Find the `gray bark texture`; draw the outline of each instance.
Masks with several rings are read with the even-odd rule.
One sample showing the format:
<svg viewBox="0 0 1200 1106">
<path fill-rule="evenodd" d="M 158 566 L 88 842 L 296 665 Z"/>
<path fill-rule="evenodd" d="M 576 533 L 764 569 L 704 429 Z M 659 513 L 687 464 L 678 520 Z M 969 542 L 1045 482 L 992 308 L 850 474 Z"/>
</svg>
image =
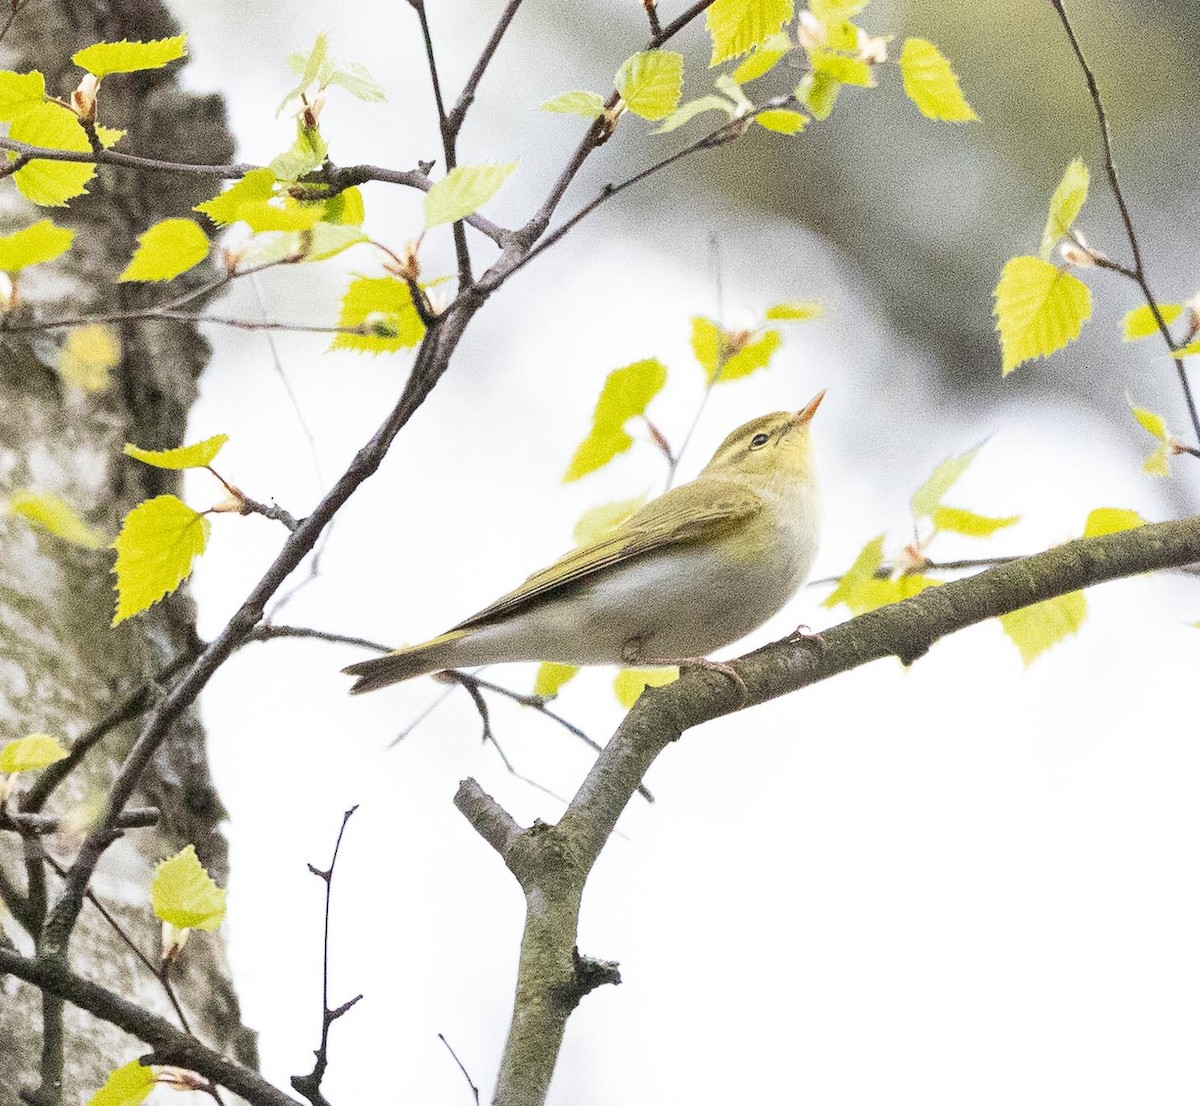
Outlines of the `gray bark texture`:
<svg viewBox="0 0 1200 1106">
<path fill-rule="evenodd" d="M 92 525 L 115 537 L 125 512 L 147 497 L 180 490 L 177 474 L 151 468 L 121 456 L 124 441 L 156 449 L 181 445 L 198 375 L 209 357 L 208 346 L 189 324 L 162 321 L 116 323 L 123 351 L 107 390 L 88 394 L 63 382 L 53 366 L 67 330 L 0 335 L 0 504 L 18 489 L 58 495 Z M 41 731 L 71 743 L 184 653 L 195 651 L 193 604 L 182 590 L 116 629 L 110 628 L 114 601 L 111 551 L 79 549 L 0 510 L 0 742 Z M 162 217 L 189 215 L 192 206 L 219 191 L 219 180 L 103 167 L 83 195 L 64 209 L 37 210 L 20 198 L 11 180 L 0 181 L 0 234 L 49 216 L 76 231 L 74 247 L 59 260 L 22 275 L 18 321 L 131 309 L 164 297 L 163 287 L 116 284 L 139 233 Z M 163 815 L 157 828 L 129 830 L 107 850 L 90 887 L 147 957 L 157 961 L 161 929 L 150 911 L 148 890 L 155 863 L 190 842 L 219 884 L 227 875 L 227 848 L 218 826 L 225 815 L 210 778 L 203 734 L 195 711 L 188 711 L 144 776 L 133 806 L 157 806 Z M 32 1091 L 40 1102 L 83 1103 L 112 1069 L 146 1051 L 139 1041 L 69 1006 L 65 1009 L 63 1085 L 42 1087 L 43 1001 L 35 987 L 0 977 L 0 1106 L 15 1106 Z M 156 40 L 179 32 L 159 0 L 37 0 L 18 13 L 0 49 L 0 68 L 45 73 L 48 94 L 68 98 L 81 76 L 71 53 L 96 41 Z M 229 162 L 233 149 L 220 96 L 194 96 L 179 90 L 176 63 L 163 70 L 108 77 L 101 87 L 100 120 L 129 130 L 118 149 L 180 162 Z M 224 1053 L 254 1063 L 254 1037 L 244 1029 L 219 934 L 195 934 L 186 946 L 172 979 L 197 1036 Z M 174 1021 L 162 987 L 90 903 L 86 903 L 70 945 L 70 961 L 75 971 Z M 136 716 L 109 731 L 54 793 L 44 809 L 63 814 L 102 798 L 137 729 Z M 36 844 L 0 832 L 0 877 L 20 892 L 27 891 Z M 69 864 L 80 839 L 64 833 L 39 839 L 51 857 Z M 2 911 L 5 938 L 27 954 L 35 943 L 11 911 Z M 203 266 L 168 286 L 173 295 L 213 279 Z M 58 882 L 51 875 L 47 891 L 53 904 Z"/>
</svg>

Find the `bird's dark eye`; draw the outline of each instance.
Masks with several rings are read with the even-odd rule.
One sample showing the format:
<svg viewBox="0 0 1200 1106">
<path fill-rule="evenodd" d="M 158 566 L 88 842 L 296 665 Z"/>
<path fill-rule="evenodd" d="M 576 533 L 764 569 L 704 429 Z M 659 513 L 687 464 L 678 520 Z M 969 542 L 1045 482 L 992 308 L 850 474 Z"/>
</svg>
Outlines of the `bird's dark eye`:
<svg viewBox="0 0 1200 1106">
<path fill-rule="evenodd" d="M 765 433 L 759 433 L 753 437 L 750 444 L 751 448 L 760 448 L 766 444 L 770 440 L 770 436 Z"/>
</svg>

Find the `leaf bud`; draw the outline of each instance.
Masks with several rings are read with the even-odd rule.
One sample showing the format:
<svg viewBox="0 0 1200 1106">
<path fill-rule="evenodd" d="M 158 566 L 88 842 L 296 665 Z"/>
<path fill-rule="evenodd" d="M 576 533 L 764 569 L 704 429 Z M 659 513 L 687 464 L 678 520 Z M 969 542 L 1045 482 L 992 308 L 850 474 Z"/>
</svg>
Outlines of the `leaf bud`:
<svg viewBox="0 0 1200 1106">
<path fill-rule="evenodd" d="M 1095 267 L 1097 254 L 1084 246 L 1074 242 L 1066 241 L 1061 244 L 1060 253 L 1063 260 L 1072 267 L 1083 268 Z"/>
<path fill-rule="evenodd" d="M 164 964 L 173 963 L 186 944 L 191 929 L 180 929 L 171 923 L 163 921 L 162 926 L 162 948 L 161 959 Z"/>
<path fill-rule="evenodd" d="M 8 273 L 0 273 L 0 312 L 7 313 L 13 310 L 19 304 L 19 292 L 17 284 Z"/>
<path fill-rule="evenodd" d="M 96 118 L 96 109 L 98 89 L 100 84 L 100 79 L 90 73 L 85 73 L 78 86 L 71 94 L 71 101 L 73 109 L 81 121 L 94 123 Z"/>
<path fill-rule="evenodd" d="M 888 50 L 889 36 L 879 36 L 871 37 L 860 33 L 857 57 L 869 65 L 876 65 L 885 63 L 888 59 Z"/>
<path fill-rule="evenodd" d="M 827 34 L 825 26 L 809 9 L 800 11 L 798 37 L 799 44 L 807 50 L 818 49 L 825 46 L 827 39 Z"/>
</svg>

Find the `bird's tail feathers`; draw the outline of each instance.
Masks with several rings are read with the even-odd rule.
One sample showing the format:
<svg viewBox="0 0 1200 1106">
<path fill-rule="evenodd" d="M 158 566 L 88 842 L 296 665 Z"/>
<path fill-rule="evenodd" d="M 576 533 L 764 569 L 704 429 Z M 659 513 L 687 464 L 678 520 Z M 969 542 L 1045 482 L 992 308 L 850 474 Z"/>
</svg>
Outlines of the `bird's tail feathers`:
<svg viewBox="0 0 1200 1106">
<path fill-rule="evenodd" d="M 421 675 L 439 671 L 455 666 L 455 643 L 468 633 L 464 630 L 454 630 L 418 645 L 399 649 L 385 655 L 348 666 L 341 671 L 358 678 L 350 690 L 352 694 L 368 692 Z"/>
</svg>

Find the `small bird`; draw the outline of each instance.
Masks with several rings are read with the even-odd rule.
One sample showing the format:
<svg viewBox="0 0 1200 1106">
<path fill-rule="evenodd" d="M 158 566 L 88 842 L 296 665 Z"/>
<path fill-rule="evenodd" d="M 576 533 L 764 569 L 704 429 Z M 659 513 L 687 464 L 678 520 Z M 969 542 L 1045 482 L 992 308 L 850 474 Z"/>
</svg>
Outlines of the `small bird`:
<svg viewBox="0 0 1200 1106">
<path fill-rule="evenodd" d="M 690 665 L 734 671 L 704 656 L 745 636 L 778 612 L 804 582 L 817 549 L 820 505 L 810 438 L 810 423 L 825 394 L 823 390 L 797 412 L 778 412 L 753 419 L 731 433 L 697 477 L 646 504 L 606 537 L 575 549 L 475 615 L 429 641 L 352 665 L 342 671 L 359 678 L 350 691 L 358 694 L 445 669 L 515 661 L 548 661 L 576 665 Z"/>
</svg>

